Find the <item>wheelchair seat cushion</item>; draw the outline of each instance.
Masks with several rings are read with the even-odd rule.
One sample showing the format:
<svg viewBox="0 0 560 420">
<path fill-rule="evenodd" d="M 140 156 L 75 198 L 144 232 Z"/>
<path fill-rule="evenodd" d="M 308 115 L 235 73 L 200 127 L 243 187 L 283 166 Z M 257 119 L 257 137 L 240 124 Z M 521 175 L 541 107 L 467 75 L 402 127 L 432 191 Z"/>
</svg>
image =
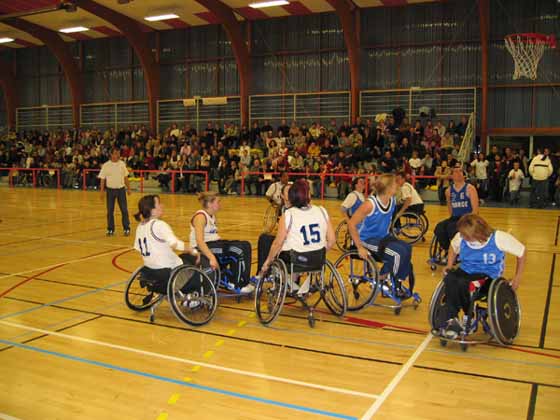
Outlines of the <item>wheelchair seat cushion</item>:
<svg viewBox="0 0 560 420">
<path fill-rule="evenodd" d="M 145 284 L 148 290 L 160 294 L 167 294 L 167 287 L 171 273 L 171 269 L 167 268 L 159 269 L 154 269 L 147 267 L 143 267 L 141 271 L 141 277 L 140 281 Z"/>
<path fill-rule="evenodd" d="M 293 272 L 298 273 L 306 272 L 321 271 L 325 264 L 326 258 L 326 250 L 327 249 L 323 248 L 315 251 L 303 252 L 303 253 L 292 250 L 290 252 L 290 263 L 293 268 Z"/>
</svg>

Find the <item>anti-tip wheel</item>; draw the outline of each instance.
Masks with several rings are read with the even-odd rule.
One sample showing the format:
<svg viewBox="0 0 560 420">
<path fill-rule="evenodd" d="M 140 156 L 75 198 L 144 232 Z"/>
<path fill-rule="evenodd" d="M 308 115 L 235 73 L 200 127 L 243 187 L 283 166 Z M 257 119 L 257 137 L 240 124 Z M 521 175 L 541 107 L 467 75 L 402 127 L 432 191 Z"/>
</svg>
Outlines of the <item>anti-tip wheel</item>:
<svg viewBox="0 0 560 420">
<path fill-rule="evenodd" d="M 308 317 L 308 322 L 310 327 L 313 328 L 315 327 L 315 318 L 311 315 L 309 316 Z"/>
<path fill-rule="evenodd" d="M 460 343 L 460 347 L 463 352 L 466 352 L 468 349 L 468 344 L 464 343 Z"/>
<path fill-rule="evenodd" d="M 437 270 L 437 266 L 435 264 L 431 264 L 430 267 L 430 268 L 432 271 L 436 271 Z"/>
<path fill-rule="evenodd" d="M 448 343 L 447 340 L 441 339 L 440 340 L 440 346 L 442 347 L 446 347 Z"/>
<path fill-rule="evenodd" d="M 402 308 L 400 307 L 396 307 L 394 310 L 394 314 L 396 315 L 400 315 Z"/>
</svg>

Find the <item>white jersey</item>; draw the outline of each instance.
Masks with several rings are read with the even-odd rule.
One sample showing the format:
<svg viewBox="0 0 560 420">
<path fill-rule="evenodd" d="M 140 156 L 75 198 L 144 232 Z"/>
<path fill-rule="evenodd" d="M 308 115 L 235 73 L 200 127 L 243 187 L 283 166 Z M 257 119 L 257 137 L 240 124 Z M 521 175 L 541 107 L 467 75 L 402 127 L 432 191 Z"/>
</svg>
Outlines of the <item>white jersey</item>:
<svg viewBox="0 0 560 420">
<path fill-rule="evenodd" d="M 303 252 L 312 251 L 324 248 L 327 246 L 328 215 L 326 211 L 323 207 L 311 205 L 305 208 L 301 208 L 292 207 L 286 210 L 284 215 L 285 219 L 285 224 L 287 231 L 287 235 L 282 248 L 283 251 L 294 250 L 298 252 Z"/>
<path fill-rule="evenodd" d="M 164 221 L 157 219 L 151 219 L 138 225 L 134 245 L 134 249 L 141 253 L 145 266 L 153 269 L 174 268 L 182 264 L 182 260 L 173 250 L 175 249 L 181 251 L 185 251 L 185 244 L 175 236 L 170 226 Z"/>
<path fill-rule="evenodd" d="M 198 214 L 204 214 L 206 221 L 204 228 L 204 243 L 220 240 L 220 237 L 218 233 L 218 229 L 216 225 L 216 220 L 215 216 L 211 216 L 210 214 L 203 210 L 198 210 L 193 216 L 191 220 L 190 239 L 190 246 L 193 248 L 197 247 L 196 236 L 195 229 L 192 222 Z"/>
<path fill-rule="evenodd" d="M 411 205 L 423 204 L 424 203 L 416 189 L 409 183 L 405 182 L 399 190 L 398 195 L 398 201 L 401 203 L 408 199 L 410 196 L 411 200 L 410 206 Z"/>
<path fill-rule="evenodd" d="M 283 184 L 279 181 L 270 185 L 265 194 L 270 199 L 279 206 L 282 204 L 282 192 Z"/>
</svg>

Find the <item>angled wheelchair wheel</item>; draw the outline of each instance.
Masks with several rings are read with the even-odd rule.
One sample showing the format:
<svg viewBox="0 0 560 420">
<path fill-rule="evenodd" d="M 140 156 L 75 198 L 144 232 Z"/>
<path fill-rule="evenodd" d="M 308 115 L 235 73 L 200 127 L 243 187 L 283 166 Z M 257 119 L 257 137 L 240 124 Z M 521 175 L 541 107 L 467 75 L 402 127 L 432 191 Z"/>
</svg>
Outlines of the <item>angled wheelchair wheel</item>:
<svg viewBox="0 0 560 420">
<path fill-rule="evenodd" d="M 350 234 L 348 230 L 348 225 L 346 220 L 343 220 L 337 227 L 335 232 L 336 238 L 336 244 L 338 248 L 341 252 L 346 252 L 350 249 L 351 245 L 351 239 Z"/>
<path fill-rule="evenodd" d="M 147 278 L 143 271 L 144 267 L 142 266 L 135 270 L 131 276 L 126 286 L 124 296 L 126 305 L 131 309 L 137 311 L 143 311 L 148 309 L 161 299 L 164 297 L 153 290 L 153 284 L 151 280 Z"/>
<path fill-rule="evenodd" d="M 410 244 L 414 244 L 420 240 L 421 240 L 425 232 L 425 227 L 422 217 L 414 213 L 404 213 L 398 218 L 394 220 L 391 226 L 391 231 L 394 236 L 399 239 Z"/>
<path fill-rule="evenodd" d="M 326 305 L 333 314 L 337 316 L 343 316 L 347 309 L 347 303 L 346 290 L 342 278 L 331 262 L 327 260 L 324 271 L 324 284 L 323 299 Z"/>
<path fill-rule="evenodd" d="M 188 265 L 182 265 L 172 271 L 168 285 L 168 297 L 172 311 L 179 320 L 193 326 L 200 326 L 209 322 L 213 317 L 218 306 L 217 293 L 214 283 L 200 268 Z"/>
<path fill-rule="evenodd" d="M 429 229 L 430 223 L 429 225 L 429 220 L 425 212 L 423 212 L 420 216 L 421 219 L 424 226 L 424 235 L 426 234 Z"/>
<path fill-rule="evenodd" d="M 271 324 L 278 316 L 282 309 L 286 295 L 287 289 L 287 281 L 288 271 L 285 264 L 282 260 L 278 259 L 271 264 L 267 273 L 258 281 L 255 292 L 255 310 L 260 322 L 264 325 Z"/>
<path fill-rule="evenodd" d="M 278 218 L 278 209 L 277 207 L 273 205 L 269 205 L 265 212 L 264 219 L 263 228 L 263 232 L 266 233 L 271 233 L 274 229 L 276 225 Z"/>
<path fill-rule="evenodd" d="M 370 257 L 366 261 L 360 257 L 357 251 L 349 251 L 342 255 L 334 264 L 334 268 L 339 274 L 344 284 L 347 300 L 347 309 L 350 311 L 357 311 L 372 303 L 379 292 L 378 281 L 377 283 L 378 273 L 377 268 L 374 262 Z"/>
<path fill-rule="evenodd" d="M 521 314 L 521 308 L 516 293 L 511 287 L 508 281 L 500 277 L 490 285 L 488 296 L 488 307 L 490 326 L 495 339 L 502 345 L 510 345 L 517 336 L 520 330 Z"/>
<path fill-rule="evenodd" d="M 444 327 L 447 321 L 447 308 L 446 301 L 445 284 L 443 280 L 441 280 L 436 287 L 433 293 L 430 303 L 428 317 L 429 315 L 429 322 L 432 330 L 439 330 Z"/>
</svg>

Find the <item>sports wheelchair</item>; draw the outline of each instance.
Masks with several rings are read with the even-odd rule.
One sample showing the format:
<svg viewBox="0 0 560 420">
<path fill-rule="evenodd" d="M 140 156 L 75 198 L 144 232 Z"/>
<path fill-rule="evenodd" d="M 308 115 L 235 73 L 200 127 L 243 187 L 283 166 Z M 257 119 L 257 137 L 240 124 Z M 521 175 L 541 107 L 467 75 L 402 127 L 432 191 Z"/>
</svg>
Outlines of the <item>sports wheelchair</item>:
<svg viewBox="0 0 560 420">
<path fill-rule="evenodd" d="M 339 224 L 336 229 L 335 234 L 336 240 L 336 244 L 338 248 L 341 252 L 345 252 L 349 250 L 352 245 L 352 240 L 348 228 L 348 224 L 346 220 L 342 220 Z"/>
<path fill-rule="evenodd" d="M 408 279 L 408 287 L 404 282 L 396 280 L 391 273 L 381 280 L 377 264 L 383 264 L 381 256 L 374 253 L 364 260 L 356 250 L 352 249 L 343 254 L 335 263 L 334 267 L 343 279 L 348 301 L 348 311 L 357 311 L 367 306 L 372 305 L 380 306 L 392 309 L 398 316 L 404 306 L 411 306 L 416 310 L 422 300 L 418 293 L 413 292 L 415 278 L 413 268 Z M 390 298 L 394 304 L 378 304 L 374 303 L 380 293 L 383 298 Z M 411 304 L 404 304 L 408 299 L 412 299 Z"/>
<path fill-rule="evenodd" d="M 394 219 L 391 225 L 391 232 L 394 237 L 410 244 L 414 244 L 421 240 L 425 242 L 425 235 L 429 227 L 429 222 L 427 217 L 424 212 L 420 214 L 412 212 L 406 212 Z"/>
<path fill-rule="evenodd" d="M 174 315 L 181 321 L 193 326 L 202 326 L 212 319 L 217 308 L 217 291 L 214 283 L 203 269 L 189 264 L 184 264 L 172 269 L 162 269 L 156 270 L 143 266 L 135 270 L 128 281 L 125 291 L 125 303 L 131 309 L 137 311 L 150 310 L 150 322 L 154 323 L 156 310 L 164 300 L 168 300 Z"/>
<path fill-rule="evenodd" d="M 470 298 L 470 305 L 468 313 L 464 315 L 463 324 L 463 330 L 457 339 L 446 338 L 443 333 L 447 322 L 447 313 L 445 284 L 443 280 L 438 284 L 432 296 L 429 309 L 429 320 L 432 330 L 432 334 L 440 339 L 440 346 L 445 347 L 449 341 L 459 343 L 462 350 L 466 351 L 469 345 L 484 343 L 494 340 L 502 345 L 510 345 L 518 334 L 520 329 L 521 309 L 516 293 L 510 286 L 508 281 L 501 277 L 497 279 L 483 278 L 471 282 L 469 286 Z M 475 335 L 480 328 L 485 335 Z"/>
<path fill-rule="evenodd" d="M 329 310 L 336 316 L 343 316 L 347 308 L 347 301 L 343 282 L 340 276 L 330 261 L 326 260 L 326 252 L 325 248 L 315 251 L 300 253 L 291 250 L 281 254 L 279 258 L 273 261 L 267 271 L 257 283 L 255 293 L 255 308 L 258 318 L 263 325 L 269 325 L 278 317 L 285 303 L 286 297 L 293 299 L 292 303 L 300 302 L 308 312 L 307 321 L 312 329 L 315 325 L 314 311 L 322 300 Z M 307 287 L 306 292 L 300 292 Z"/>
<path fill-rule="evenodd" d="M 264 215 L 263 229 L 263 233 L 270 233 L 274 230 L 281 215 L 281 206 L 276 205 L 271 203 L 267 208 Z"/>
<path fill-rule="evenodd" d="M 209 322 L 213 317 L 218 305 L 218 298 L 234 297 L 239 301 L 244 296 L 249 296 L 253 293 L 242 293 L 240 289 L 234 285 L 236 273 L 234 266 L 237 262 L 234 256 L 228 255 L 216 255 L 220 267 L 215 270 L 209 267 L 207 261 L 203 261 L 197 266 L 189 262 L 190 256 L 183 257 L 186 263 L 173 269 L 165 269 L 155 270 L 143 266 L 134 271 L 129 280 L 125 290 L 125 303 L 131 310 L 142 311 L 150 309 L 150 322 L 154 323 L 156 310 L 164 300 L 168 300 L 174 315 L 181 321 L 193 326 L 200 326 Z"/>
<path fill-rule="evenodd" d="M 434 233 L 429 249 L 429 256 L 428 263 L 432 271 L 436 271 L 438 266 L 444 266 L 447 264 L 448 250 L 442 247 L 436 235 Z M 455 263 L 460 263 L 460 256 L 457 254 Z"/>
</svg>

